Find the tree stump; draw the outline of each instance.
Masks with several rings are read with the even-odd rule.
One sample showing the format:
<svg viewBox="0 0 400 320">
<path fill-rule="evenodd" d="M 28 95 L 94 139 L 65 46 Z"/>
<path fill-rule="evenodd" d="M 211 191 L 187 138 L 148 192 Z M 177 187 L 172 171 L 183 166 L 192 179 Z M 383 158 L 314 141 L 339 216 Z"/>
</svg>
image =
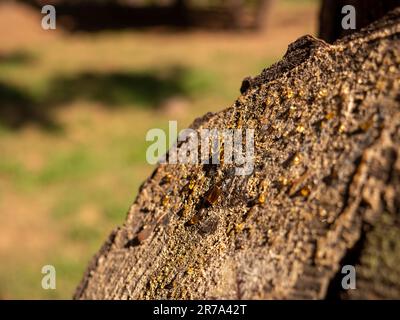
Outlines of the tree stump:
<svg viewBox="0 0 400 320">
<path fill-rule="evenodd" d="M 253 174 L 237 177 L 232 164 L 208 165 L 178 165 L 160 164 L 142 186 L 124 224 L 114 231 L 90 264 L 75 294 L 75 299 L 245 299 L 400 298 L 400 8 L 367 28 L 331 45 L 310 36 L 303 37 L 291 44 L 282 60 L 266 69 L 259 76 L 243 80 L 241 95 L 232 106 L 218 113 L 209 113 L 193 122 L 192 128 L 231 128 L 255 128 L 255 164 Z M 355 265 L 357 290 L 343 290 L 340 284 L 342 265 Z M 218 185 L 213 201 L 207 201 L 209 194 Z"/>
</svg>

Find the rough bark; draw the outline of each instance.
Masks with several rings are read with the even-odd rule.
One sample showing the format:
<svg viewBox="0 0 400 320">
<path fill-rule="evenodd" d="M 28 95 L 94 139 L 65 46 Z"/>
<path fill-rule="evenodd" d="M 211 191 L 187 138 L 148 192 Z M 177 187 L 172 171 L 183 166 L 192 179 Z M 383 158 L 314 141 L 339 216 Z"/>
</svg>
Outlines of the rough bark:
<svg viewBox="0 0 400 320">
<path fill-rule="evenodd" d="M 400 94 L 400 8 L 364 30 L 331 45 L 306 35 L 290 45 L 282 61 L 266 69 L 257 77 L 244 79 L 241 90 L 242 94 L 232 106 L 220 112 L 207 114 L 193 123 L 193 128 L 255 128 L 255 169 L 250 176 L 235 176 L 233 165 L 159 165 L 149 179 L 143 184 L 123 226 L 116 229 L 91 263 L 75 295 L 76 299 L 208 299 L 367 298 L 400 298 Z M 357 289 L 348 291 L 340 289 L 342 264 L 354 264 L 357 272 Z"/>
</svg>

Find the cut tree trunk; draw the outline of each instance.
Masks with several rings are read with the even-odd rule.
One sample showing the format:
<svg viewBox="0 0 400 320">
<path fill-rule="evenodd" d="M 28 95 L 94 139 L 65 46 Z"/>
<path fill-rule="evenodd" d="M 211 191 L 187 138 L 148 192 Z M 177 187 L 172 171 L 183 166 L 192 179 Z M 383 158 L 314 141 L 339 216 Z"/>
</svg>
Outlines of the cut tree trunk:
<svg viewBox="0 0 400 320">
<path fill-rule="evenodd" d="M 400 298 L 400 8 L 361 32 L 329 45 L 310 36 L 303 37 L 290 45 L 283 60 L 266 69 L 257 77 L 244 79 L 241 89 L 242 94 L 232 106 L 218 113 L 209 113 L 194 122 L 192 128 L 240 129 L 255 128 L 254 172 L 247 176 L 236 176 L 234 164 L 160 165 L 142 186 L 124 224 L 115 230 L 90 264 L 75 294 L 75 299 L 197 299 L 378 298 Z M 356 290 L 344 290 L 341 285 L 343 265 L 353 265 L 356 270 Z"/>
</svg>

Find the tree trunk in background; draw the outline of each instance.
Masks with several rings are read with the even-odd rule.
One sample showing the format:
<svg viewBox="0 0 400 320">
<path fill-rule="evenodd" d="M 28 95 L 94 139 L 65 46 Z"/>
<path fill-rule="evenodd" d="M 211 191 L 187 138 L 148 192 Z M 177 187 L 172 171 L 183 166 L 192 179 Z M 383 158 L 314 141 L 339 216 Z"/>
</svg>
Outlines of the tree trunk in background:
<svg viewBox="0 0 400 320">
<path fill-rule="evenodd" d="M 173 8 L 175 11 L 175 19 L 177 20 L 176 23 L 177 26 L 187 26 L 188 24 L 187 17 L 188 19 L 187 5 L 186 0 L 175 0 L 174 3 Z"/>
<path fill-rule="evenodd" d="M 359 31 L 362 28 L 382 17 L 391 10 L 400 5 L 400 0 L 322 0 L 322 4 L 320 12 L 319 25 L 319 37 L 328 42 L 332 43 L 336 40 L 348 34 Z M 342 7 L 346 5 L 353 5 L 356 10 L 356 30 L 344 30 L 341 24 L 344 14 L 341 13 Z"/>
<path fill-rule="evenodd" d="M 89 266 L 75 294 L 75 299 L 186 299 L 369 298 L 400 298 L 400 8 L 360 33 L 331 45 L 307 35 L 291 44 L 283 60 L 266 69 L 257 77 L 244 79 L 241 90 L 242 94 L 232 106 L 220 112 L 207 114 L 193 123 L 193 129 L 208 128 L 224 129 L 228 128 L 255 129 L 254 172 L 248 176 L 235 176 L 235 166 L 224 161 L 221 165 L 160 165 L 142 186 L 123 226 L 115 230 Z M 342 266 L 355 265 L 357 290 L 342 290 Z"/>
</svg>

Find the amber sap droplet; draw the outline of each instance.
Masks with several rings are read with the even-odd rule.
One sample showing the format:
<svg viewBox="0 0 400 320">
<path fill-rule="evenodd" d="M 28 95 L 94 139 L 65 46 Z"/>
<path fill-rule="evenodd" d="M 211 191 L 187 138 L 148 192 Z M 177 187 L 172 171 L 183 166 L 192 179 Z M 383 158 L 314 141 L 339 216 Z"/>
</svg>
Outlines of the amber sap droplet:
<svg viewBox="0 0 400 320">
<path fill-rule="evenodd" d="M 162 202 L 162 206 L 168 206 L 169 202 L 169 196 L 167 195 L 163 197 Z"/>
<path fill-rule="evenodd" d="M 301 159 L 300 155 L 296 155 L 293 159 L 293 164 L 297 165 L 300 164 L 301 160 Z"/>
<path fill-rule="evenodd" d="M 266 106 L 270 106 L 271 105 L 273 101 L 271 97 L 267 97 L 265 100 L 265 104 Z"/>
<path fill-rule="evenodd" d="M 380 80 L 376 83 L 376 88 L 381 91 L 382 91 L 384 90 L 386 85 L 384 81 Z"/>
<path fill-rule="evenodd" d="M 325 97 L 329 94 L 328 93 L 327 89 L 322 89 L 318 92 L 318 96 L 321 98 Z"/>
<path fill-rule="evenodd" d="M 153 228 L 149 226 L 144 226 L 144 228 L 138 233 L 137 238 L 140 243 L 147 239 L 151 234 L 153 230 Z"/>
<path fill-rule="evenodd" d="M 172 175 L 170 174 L 165 175 L 162 179 L 162 183 L 170 183 L 172 179 Z"/>
<path fill-rule="evenodd" d="M 308 197 L 310 193 L 310 189 L 306 186 L 304 187 L 300 190 L 301 195 L 304 197 Z"/>
<path fill-rule="evenodd" d="M 296 131 L 299 133 L 303 133 L 305 130 L 304 126 L 300 125 L 298 127 L 297 125 Z"/>
<path fill-rule="evenodd" d="M 193 267 L 189 267 L 187 270 L 187 274 L 190 275 L 191 275 L 195 272 L 194 271 Z"/>
<path fill-rule="evenodd" d="M 294 96 L 294 93 L 289 87 L 286 92 L 287 98 L 290 99 Z"/>
<path fill-rule="evenodd" d="M 279 181 L 280 181 L 283 186 L 287 186 L 289 184 L 289 180 L 288 179 L 284 177 L 280 177 Z"/>
<path fill-rule="evenodd" d="M 334 118 L 335 117 L 335 113 L 334 112 L 330 112 L 326 114 L 325 117 L 326 120 L 330 120 Z"/>
<path fill-rule="evenodd" d="M 188 188 L 190 189 L 188 190 L 193 190 L 195 185 L 195 181 L 193 178 L 189 183 Z"/>
<path fill-rule="evenodd" d="M 265 203 L 266 197 L 264 193 L 261 193 L 258 198 L 258 202 L 261 204 Z"/>
<path fill-rule="evenodd" d="M 320 214 L 321 217 L 326 217 L 327 215 L 327 211 L 324 209 L 322 209 L 319 214 Z"/>
<path fill-rule="evenodd" d="M 360 128 L 364 131 L 366 131 L 372 127 L 373 123 L 373 119 L 370 119 L 360 125 Z"/>
<path fill-rule="evenodd" d="M 216 203 L 220 196 L 222 192 L 221 188 L 218 186 L 214 186 L 211 191 L 207 196 L 206 199 L 209 204 L 213 204 Z"/>
<path fill-rule="evenodd" d="M 187 224 L 190 225 L 195 225 L 199 223 L 200 219 L 198 214 L 195 214 L 188 222 Z"/>
<path fill-rule="evenodd" d="M 236 225 L 235 228 L 235 229 L 237 233 L 241 232 L 244 228 L 244 224 L 242 223 L 240 223 Z"/>
</svg>

